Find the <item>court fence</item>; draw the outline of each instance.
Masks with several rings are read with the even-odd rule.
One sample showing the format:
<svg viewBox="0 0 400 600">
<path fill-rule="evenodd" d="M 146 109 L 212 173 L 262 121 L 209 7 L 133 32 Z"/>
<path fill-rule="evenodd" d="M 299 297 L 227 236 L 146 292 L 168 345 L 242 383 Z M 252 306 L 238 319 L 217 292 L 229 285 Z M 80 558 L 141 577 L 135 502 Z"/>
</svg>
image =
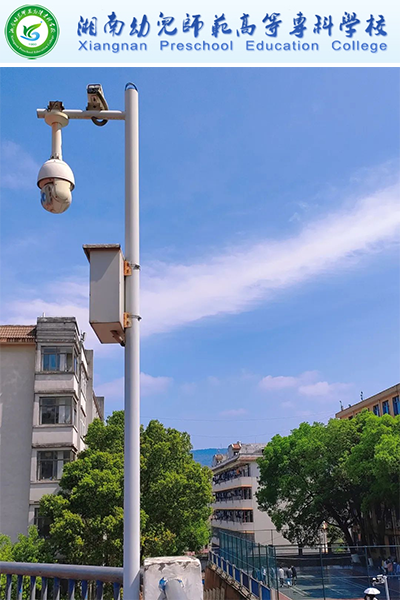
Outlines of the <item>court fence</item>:
<svg viewBox="0 0 400 600">
<path fill-rule="evenodd" d="M 350 547 L 342 544 L 301 548 L 295 545 L 276 546 L 259 544 L 232 534 L 220 532 L 219 545 L 213 548 L 214 553 L 255 580 L 278 593 L 281 598 L 288 597 L 293 600 L 316 599 L 344 599 L 348 600 L 364 598 L 364 589 L 371 586 L 375 577 L 380 574 L 387 576 L 388 599 L 384 585 L 374 584 L 381 592 L 380 598 L 388 600 L 400 600 L 400 546 L 364 546 Z"/>
</svg>

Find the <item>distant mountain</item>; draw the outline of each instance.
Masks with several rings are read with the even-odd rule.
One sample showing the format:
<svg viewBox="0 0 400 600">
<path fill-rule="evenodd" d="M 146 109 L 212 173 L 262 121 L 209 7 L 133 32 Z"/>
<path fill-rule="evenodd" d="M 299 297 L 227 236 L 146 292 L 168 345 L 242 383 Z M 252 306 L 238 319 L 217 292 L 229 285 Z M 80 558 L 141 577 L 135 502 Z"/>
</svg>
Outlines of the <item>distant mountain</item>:
<svg viewBox="0 0 400 600">
<path fill-rule="evenodd" d="M 212 459 L 214 455 L 219 453 L 223 454 L 227 452 L 227 449 L 215 448 L 209 448 L 205 449 L 193 450 L 192 452 L 194 459 L 202 465 L 211 467 L 212 463 Z"/>
</svg>

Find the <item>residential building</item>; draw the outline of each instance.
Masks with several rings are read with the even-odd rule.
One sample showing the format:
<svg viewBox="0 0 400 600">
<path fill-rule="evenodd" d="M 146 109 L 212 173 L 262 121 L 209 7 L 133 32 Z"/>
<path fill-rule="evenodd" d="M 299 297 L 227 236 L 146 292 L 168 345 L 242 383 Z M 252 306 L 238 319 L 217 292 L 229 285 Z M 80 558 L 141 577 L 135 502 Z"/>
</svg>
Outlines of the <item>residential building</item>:
<svg viewBox="0 0 400 600">
<path fill-rule="evenodd" d="M 26 533 L 28 525 L 37 524 L 41 529 L 45 525 L 37 512 L 42 495 L 55 493 L 65 464 L 75 459 L 78 453 L 85 448 L 84 439 L 88 425 L 96 418 L 104 419 L 104 398 L 95 396 L 93 389 L 93 351 L 85 349 L 75 317 L 55 318 L 39 317 L 36 325 L 0 325 L 0 383 L 1 387 L 0 404 L 0 533 L 9 535 L 14 541 L 19 533 Z"/>
<path fill-rule="evenodd" d="M 391 387 L 368 398 L 364 399 L 357 403 L 341 410 L 335 416 L 340 419 L 350 419 L 360 412 L 364 409 L 367 409 L 376 415 L 381 416 L 385 414 L 396 416 L 400 414 L 400 383 L 399 383 Z"/>
<path fill-rule="evenodd" d="M 242 444 L 238 442 L 229 446 L 226 455 L 220 454 L 214 455 L 212 464 L 213 478 L 213 492 L 214 496 L 213 513 L 211 520 L 212 530 L 212 544 L 219 544 L 219 532 L 223 531 L 262 544 L 285 545 L 291 544 L 276 529 L 267 513 L 259 509 L 256 497 L 256 492 L 258 488 L 259 468 L 256 460 L 261 457 L 265 444 Z"/>
</svg>

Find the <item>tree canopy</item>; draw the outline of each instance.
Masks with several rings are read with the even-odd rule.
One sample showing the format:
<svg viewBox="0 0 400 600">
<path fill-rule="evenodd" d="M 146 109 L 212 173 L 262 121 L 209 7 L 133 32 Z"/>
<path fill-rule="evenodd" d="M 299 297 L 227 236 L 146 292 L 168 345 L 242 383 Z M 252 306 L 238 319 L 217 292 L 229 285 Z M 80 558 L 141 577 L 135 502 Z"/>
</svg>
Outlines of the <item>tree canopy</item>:
<svg viewBox="0 0 400 600">
<path fill-rule="evenodd" d="M 258 463 L 260 468 L 260 485 L 257 497 L 261 509 L 267 511 L 276 527 L 291 541 L 303 546 L 317 542 L 320 528 L 323 522 L 340 529 L 347 544 L 354 546 L 359 535 L 363 544 L 384 544 L 385 521 L 391 521 L 392 512 L 397 507 L 400 493 L 400 416 L 394 417 L 387 415 L 378 417 L 366 410 L 350 420 L 331 419 L 326 425 L 319 423 L 303 423 L 288 436 L 275 435 L 267 445 Z"/>
<path fill-rule="evenodd" d="M 52 552 L 67 562 L 117 566 L 122 565 L 123 539 L 123 479 L 124 413 L 119 411 L 110 416 L 105 424 L 98 419 L 89 426 L 86 438 L 87 449 L 80 453 L 77 460 L 65 465 L 58 494 L 45 496 L 41 499 L 40 514 L 51 519 L 50 534 L 47 542 Z M 141 429 L 141 542 L 142 556 L 179 554 L 187 550 L 196 551 L 209 541 L 208 519 L 211 511 L 209 506 L 212 500 L 211 487 L 211 471 L 194 461 L 191 452 L 192 448 L 189 435 L 164 426 L 157 421 L 151 421 L 146 428 Z"/>
</svg>

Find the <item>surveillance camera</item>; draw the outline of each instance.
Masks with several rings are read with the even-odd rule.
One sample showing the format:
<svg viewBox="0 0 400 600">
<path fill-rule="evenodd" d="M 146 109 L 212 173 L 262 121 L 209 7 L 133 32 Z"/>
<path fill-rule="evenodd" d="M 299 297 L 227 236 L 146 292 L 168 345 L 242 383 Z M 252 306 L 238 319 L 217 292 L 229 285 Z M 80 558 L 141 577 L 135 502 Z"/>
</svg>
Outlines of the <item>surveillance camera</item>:
<svg viewBox="0 0 400 600">
<path fill-rule="evenodd" d="M 44 163 L 39 172 L 37 184 L 41 191 L 41 202 L 43 207 L 48 211 L 54 213 L 62 213 L 66 211 L 70 205 L 72 200 L 72 191 L 75 186 L 75 181 L 73 173 L 67 163 L 59 159 L 50 159 Z"/>
<path fill-rule="evenodd" d="M 101 84 L 89 84 L 87 87 L 87 95 L 88 99 L 87 110 L 108 110 L 108 105 L 105 99 L 104 93 Z"/>
</svg>

